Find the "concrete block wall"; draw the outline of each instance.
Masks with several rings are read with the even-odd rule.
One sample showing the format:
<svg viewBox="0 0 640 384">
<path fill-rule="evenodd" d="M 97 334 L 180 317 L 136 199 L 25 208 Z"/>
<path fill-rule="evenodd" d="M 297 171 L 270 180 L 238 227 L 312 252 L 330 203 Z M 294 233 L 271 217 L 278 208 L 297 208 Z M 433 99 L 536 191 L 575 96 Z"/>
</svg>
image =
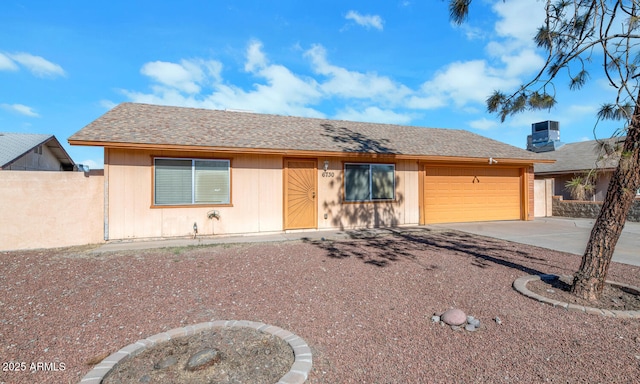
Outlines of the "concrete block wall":
<svg viewBox="0 0 640 384">
<path fill-rule="evenodd" d="M 561 196 L 554 196 L 552 202 L 552 212 L 553 216 L 583 218 L 596 218 L 601 210 L 602 202 L 583 201 L 567 200 L 563 200 Z M 636 199 L 633 204 L 627 219 L 629 221 L 636 222 L 640 222 L 640 199 Z"/>
</svg>

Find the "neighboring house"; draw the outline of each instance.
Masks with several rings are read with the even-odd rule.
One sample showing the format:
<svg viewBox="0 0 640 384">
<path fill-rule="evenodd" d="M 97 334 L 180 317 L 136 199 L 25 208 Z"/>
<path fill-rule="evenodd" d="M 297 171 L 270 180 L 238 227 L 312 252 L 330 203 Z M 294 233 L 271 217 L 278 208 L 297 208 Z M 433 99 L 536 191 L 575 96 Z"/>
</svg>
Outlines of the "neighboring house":
<svg viewBox="0 0 640 384">
<path fill-rule="evenodd" d="M 594 189 L 589 198 L 593 201 L 603 201 L 613 172 L 617 166 L 619 158 L 615 150 L 615 146 L 622 146 L 625 137 L 596 140 L 567 144 L 548 152 L 540 153 L 541 157 L 555 160 L 555 163 L 544 163 L 534 165 L 535 179 L 553 179 L 553 195 L 560 196 L 567 201 L 573 199 L 565 184 L 574 178 L 583 176 L 590 172 L 595 172 L 595 179 Z"/>
<path fill-rule="evenodd" d="M 50 171 L 72 171 L 77 167 L 56 138 L 52 135 L 44 134 L 32 134 L 0 132 L 0 170 Z"/>
<path fill-rule="evenodd" d="M 533 163 L 549 162 L 530 152 L 462 130 L 438 129 L 237 112 L 125 103 L 117 106 L 70 137 L 69 144 L 104 147 L 105 205 L 105 239 L 109 240 L 193 235 L 196 228 L 199 235 L 274 232 L 291 230 L 397 226 L 435 223 L 495 220 L 533 220 Z"/>
</svg>

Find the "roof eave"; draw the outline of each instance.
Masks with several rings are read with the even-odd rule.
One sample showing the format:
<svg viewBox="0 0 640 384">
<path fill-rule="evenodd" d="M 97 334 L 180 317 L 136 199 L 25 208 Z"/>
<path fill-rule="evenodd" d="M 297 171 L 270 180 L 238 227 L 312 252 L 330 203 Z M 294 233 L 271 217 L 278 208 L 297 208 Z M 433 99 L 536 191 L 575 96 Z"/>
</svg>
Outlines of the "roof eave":
<svg viewBox="0 0 640 384">
<path fill-rule="evenodd" d="M 535 172 L 535 175 L 539 175 L 543 176 L 552 175 L 573 174 L 584 173 L 591 171 L 591 169 L 574 169 L 570 170 L 562 170 L 542 171 L 544 172 L 539 171 Z M 600 168 L 597 170 L 601 172 L 603 171 L 607 171 L 611 172 L 615 171 L 615 168 Z"/>
<path fill-rule="evenodd" d="M 296 157 L 303 157 L 314 156 L 319 157 L 380 158 L 407 159 L 411 160 L 441 162 L 476 163 L 489 163 L 489 157 L 442 156 L 438 155 L 430 155 L 387 153 L 361 152 L 333 151 L 324 151 L 266 148 L 224 147 L 183 145 L 171 144 L 157 144 L 114 142 L 68 139 L 69 144 L 83 146 L 95 146 L 113 149 L 165 150 L 175 151 L 196 152 L 237 153 L 251 154 L 276 155 Z M 506 158 L 495 157 L 493 159 L 499 163 L 506 164 L 515 164 L 530 165 L 536 163 L 553 163 L 556 161 L 548 159 Z"/>
</svg>

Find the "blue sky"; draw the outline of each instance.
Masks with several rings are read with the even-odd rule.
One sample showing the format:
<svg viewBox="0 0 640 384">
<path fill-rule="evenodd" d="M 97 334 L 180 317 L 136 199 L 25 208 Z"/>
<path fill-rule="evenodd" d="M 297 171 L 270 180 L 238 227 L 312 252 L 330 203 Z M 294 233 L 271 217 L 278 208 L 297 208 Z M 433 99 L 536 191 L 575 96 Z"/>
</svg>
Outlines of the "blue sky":
<svg viewBox="0 0 640 384">
<path fill-rule="evenodd" d="M 536 0 L 474 1 L 468 22 L 461 27 L 450 24 L 446 1 L 389 0 L 379 1 L 296 1 L 292 0 L 252 1 L 147 1 L 4 0 L 0 6 L 0 131 L 55 134 L 75 161 L 100 169 L 103 164 L 102 148 L 68 146 L 68 137 L 122 101 L 221 109 L 241 109 L 255 112 L 468 130 L 524 149 L 532 123 L 547 120 L 560 121 L 562 142 L 592 140 L 595 114 L 601 104 L 613 100 L 614 95 L 596 69 L 586 87 L 581 92 L 569 91 L 564 80 L 556 82 L 558 105 L 550 111 L 529 112 L 510 117 L 503 123 L 486 111 L 485 100 L 495 88 L 509 92 L 534 75 L 544 61 L 544 53 L 534 48 L 531 38 L 544 19 L 543 2 Z M 598 126 L 597 136 L 608 137 L 617 125 L 609 123 Z"/>
</svg>

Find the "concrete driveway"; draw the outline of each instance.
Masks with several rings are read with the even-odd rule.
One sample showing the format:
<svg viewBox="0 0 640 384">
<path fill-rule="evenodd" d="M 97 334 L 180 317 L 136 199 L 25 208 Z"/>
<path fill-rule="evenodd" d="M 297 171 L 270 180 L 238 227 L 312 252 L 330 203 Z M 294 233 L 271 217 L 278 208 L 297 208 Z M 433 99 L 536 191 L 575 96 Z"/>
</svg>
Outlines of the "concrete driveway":
<svg viewBox="0 0 640 384">
<path fill-rule="evenodd" d="M 448 228 L 470 233 L 502 239 L 515 242 L 581 255 L 583 254 L 591 232 L 595 219 L 585 219 L 549 217 L 545 218 L 537 218 L 533 221 L 510 221 L 463 223 L 432 225 L 439 228 Z M 627 222 L 615 249 L 613 260 L 620 263 L 640 266 L 640 223 L 634 222 Z"/>
</svg>

